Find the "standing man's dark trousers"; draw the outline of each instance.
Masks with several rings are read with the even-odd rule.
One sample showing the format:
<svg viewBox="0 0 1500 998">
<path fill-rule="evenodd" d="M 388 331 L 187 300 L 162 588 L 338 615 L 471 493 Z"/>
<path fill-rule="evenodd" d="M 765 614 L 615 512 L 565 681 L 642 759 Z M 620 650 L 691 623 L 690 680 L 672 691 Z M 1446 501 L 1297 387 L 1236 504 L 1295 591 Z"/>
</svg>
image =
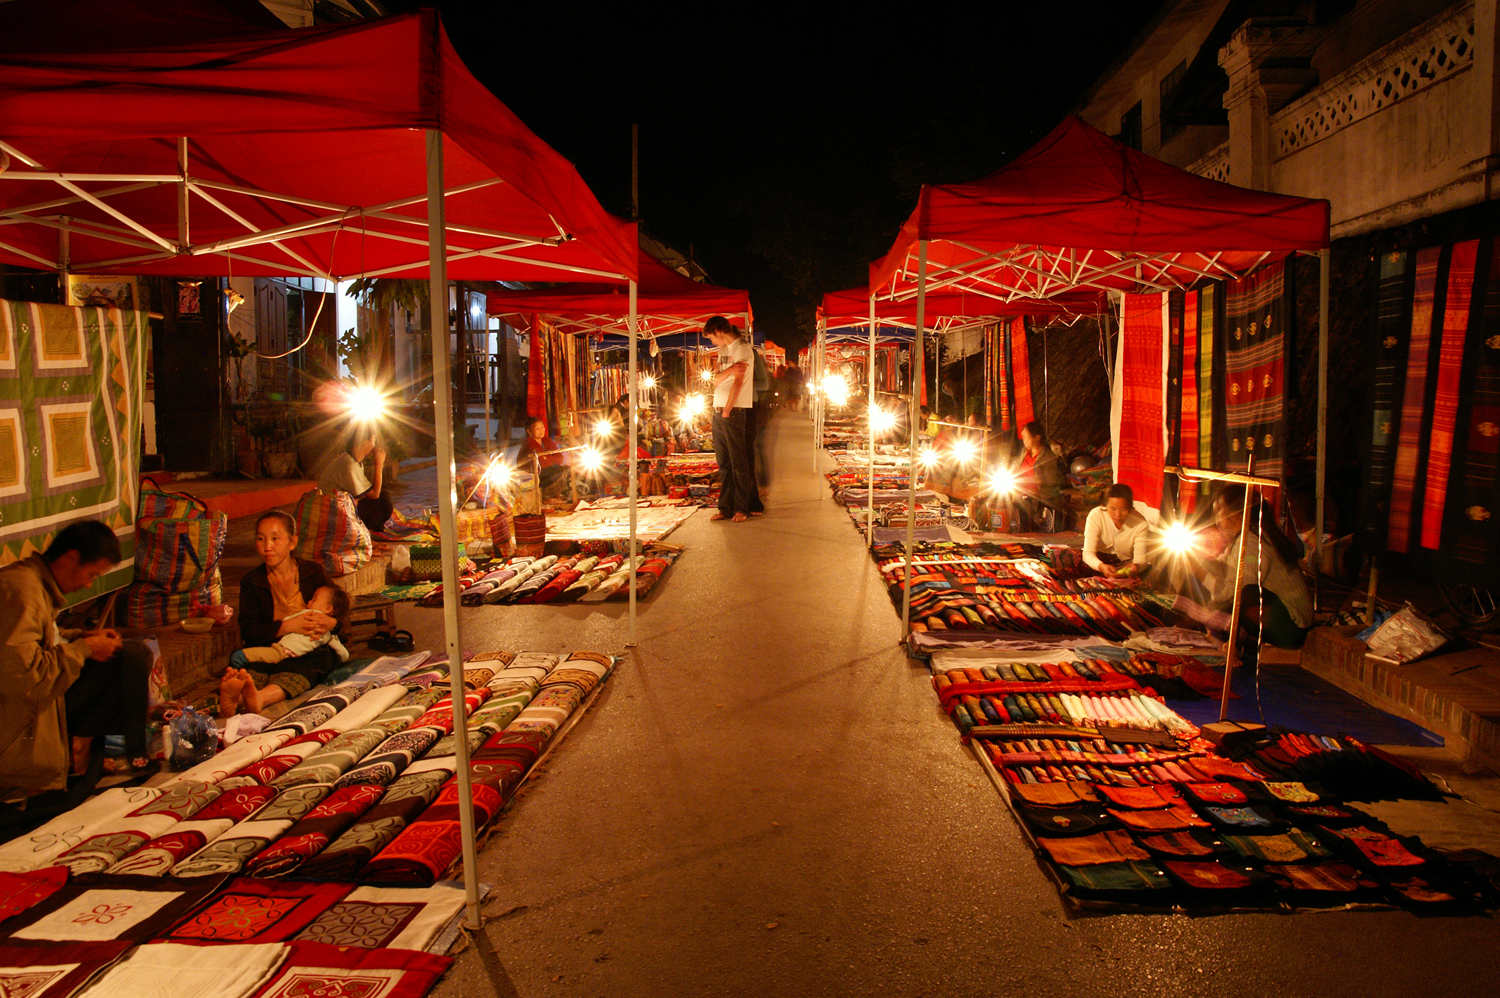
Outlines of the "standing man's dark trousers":
<svg viewBox="0 0 1500 998">
<path fill-rule="evenodd" d="M 123 736 L 126 757 L 145 756 L 149 676 L 153 663 L 152 653 L 144 643 L 134 640 L 125 642 L 108 661 L 87 661 L 78 677 L 64 695 L 68 733 L 70 737 Z"/>
<path fill-rule="evenodd" d="M 383 532 L 393 512 L 393 502 L 386 494 L 372 498 L 367 492 L 356 500 L 357 515 L 372 533 Z"/>
<path fill-rule="evenodd" d="M 751 410 L 747 408 L 733 408 L 729 418 L 723 417 L 721 408 L 715 408 L 712 427 L 715 454 L 720 473 L 721 487 L 718 510 L 726 518 L 741 513 L 747 516 L 758 509 L 753 470 L 749 459 L 750 451 L 747 433 Z"/>
</svg>

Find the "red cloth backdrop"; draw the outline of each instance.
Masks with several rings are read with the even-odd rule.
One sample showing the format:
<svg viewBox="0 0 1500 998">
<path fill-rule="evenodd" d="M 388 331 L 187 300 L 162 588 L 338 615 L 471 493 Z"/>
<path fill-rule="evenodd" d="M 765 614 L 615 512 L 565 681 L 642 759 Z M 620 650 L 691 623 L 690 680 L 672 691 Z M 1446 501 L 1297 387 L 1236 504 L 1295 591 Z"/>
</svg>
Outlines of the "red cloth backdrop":
<svg viewBox="0 0 1500 998">
<path fill-rule="evenodd" d="M 1162 505 L 1164 456 L 1163 435 L 1163 362 L 1162 296 L 1125 294 L 1123 310 L 1122 398 L 1117 480 L 1131 486 L 1138 501 L 1158 509 Z"/>
<path fill-rule="evenodd" d="M 1475 240 L 1453 245 L 1449 268 L 1436 379 L 1421 532 L 1421 547 L 1435 550 L 1439 547 L 1449 475 L 1453 454 L 1454 434 L 1459 403 L 1459 385 L 1466 339 L 1479 243 Z"/>
<path fill-rule="evenodd" d="M 542 344 L 543 330 L 534 312 L 530 317 L 531 338 L 528 364 L 527 409 L 528 417 L 539 417 L 545 420 L 547 416 L 544 368 L 545 364 Z"/>
<path fill-rule="evenodd" d="M 1396 456 L 1393 472 L 1387 543 L 1390 550 L 1405 553 L 1409 548 L 1420 444 L 1424 425 L 1424 404 L 1435 294 L 1441 247 L 1430 247 L 1419 251 L 1417 256 L 1414 297 L 1411 314 L 1411 334 Z"/>
<path fill-rule="evenodd" d="M 1011 328 L 1013 332 L 1011 336 L 1016 423 L 1018 429 L 1035 419 L 1030 375 L 1029 358 L 1025 316 L 1012 320 Z M 1050 434 L 1051 428 L 1045 426 L 1044 431 Z"/>
</svg>

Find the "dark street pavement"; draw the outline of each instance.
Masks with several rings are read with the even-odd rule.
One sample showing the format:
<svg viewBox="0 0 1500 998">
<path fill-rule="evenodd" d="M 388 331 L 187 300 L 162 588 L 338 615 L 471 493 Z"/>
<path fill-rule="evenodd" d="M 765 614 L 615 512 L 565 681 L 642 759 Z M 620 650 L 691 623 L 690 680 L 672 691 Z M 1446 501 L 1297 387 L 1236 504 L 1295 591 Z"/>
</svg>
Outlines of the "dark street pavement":
<svg viewBox="0 0 1500 998">
<path fill-rule="evenodd" d="M 1500 981 L 1500 925 L 1488 918 L 1421 918 L 1397 911 L 1202 916 L 1068 913 L 1025 845 L 1004 805 L 937 706 L 925 670 L 900 653 L 899 625 L 860 542 L 814 469 L 807 417 L 782 415 L 773 493 L 764 519 L 734 526 L 695 516 L 669 538 L 688 550 L 640 610 L 638 647 L 626 651 L 625 605 L 485 607 L 463 610 L 465 648 L 623 651 L 624 658 L 594 705 L 498 823 L 480 857 L 481 880 L 491 885 L 485 927 L 434 992 L 439 998 L 490 996 L 867 995 L 1494 995 Z M 1419 818 L 1461 840 L 1472 823 L 1498 852 L 1494 814 L 1464 803 Z M 416 632 L 419 647 L 441 648 L 441 611 L 403 607 L 401 624 Z M 1462 787 L 1494 802 L 1493 779 L 1477 779 Z"/>
</svg>

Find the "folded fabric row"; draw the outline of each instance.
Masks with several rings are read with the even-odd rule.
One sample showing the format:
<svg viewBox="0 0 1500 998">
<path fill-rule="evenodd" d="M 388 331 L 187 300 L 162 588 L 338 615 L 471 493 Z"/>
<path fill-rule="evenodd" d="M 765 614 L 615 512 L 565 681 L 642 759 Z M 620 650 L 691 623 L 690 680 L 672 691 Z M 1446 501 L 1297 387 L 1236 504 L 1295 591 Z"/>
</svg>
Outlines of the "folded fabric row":
<svg viewBox="0 0 1500 998">
<path fill-rule="evenodd" d="M 625 599 L 629 595 L 630 563 L 622 554 L 580 554 L 566 556 L 516 557 L 486 571 L 466 573 L 459 578 L 461 604 L 467 606 L 514 604 L 558 604 Z M 652 544 L 634 558 L 637 599 L 647 595 L 680 554 L 680 548 Z M 443 586 L 437 585 L 418 600 L 420 606 L 442 606 Z"/>
<path fill-rule="evenodd" d="M 463 908 L 464 892 L 451 886 L 394 890 L 333 883 L 289 883 L 223 876 L 186 880 L 93 873 L 68 880 L 66 867 L 49 867 L 29 873 L 0 873 L 0 932 L 0 994 L 38 998 L 117 998 L 292 998 L 296 996 L 368 996 L 372 998 L 417 998 L 429 991 L 453 961 L 430 951 Z"/>
<path fill-rule="evenodd" d="M 422 667 L 381 685 L 374 667 L 315 697 L 264 731 L 234 743 L 214 758 L 154 789 L 106 791 L 26 837 L 0 847 L 0 870 L 27 870 L 58 863 L 76 874 L 97 872 L 188 878 L 230 874 L 426 885 L 438 880 L 460 852 L 456 744 L 447 662 Z M 463 668 L 476 828 L 482 828 L 496 815 L 558 730 L 610 672 L 612 657 L 586 651 L 569 654 L 491 652 L 471 657 Z"/>
<path fill-rule="evenodd" d="M 1185 660 L 1156 652 L 1113 662 L 1078 652 L 1073 661 L 1009 661 L 993 656 L 977 656 L 972 666 L 937 668 L 933 683 L 941 704 L 998 775 L 1017 818 L 1067 894 L 1080 899 L 1149 906 L 1276 908 L 1380 901 L 1411 906 L 1492 906 L 1497 900 L 1483 878 L 1347 805 L 1349 799 L 1431 795 L 1436 790 L 1414 769 L 1354 740 L 1281 733 L 1227 758 L 1148 689 Z"/>
<path fill-rule="evenodd" d="M 1082 766 L 1061 761 L 1075 751 L 1070 739 L 1024 740 L 1021 746 L 986 739 L 985 750 L 1006 779 L 1012 808 L 1067 893 L 1082 898 L 1152 906 L 1293 908 L 1381 901 L 1409 907 L 1494 907 L 1500 900 L 1483 878 L 1412 838 L 1399 836 L 1369 814 L 1350 806 L 1318 783 L 1273 781 L 1250 765 L 1230 763 L 1199 749 L 1189 758 L 1129 769 L 1105 763 Z M 1041 755 L 1060 761 L 1014 765 L 1009 760 Z"/>
</svg>

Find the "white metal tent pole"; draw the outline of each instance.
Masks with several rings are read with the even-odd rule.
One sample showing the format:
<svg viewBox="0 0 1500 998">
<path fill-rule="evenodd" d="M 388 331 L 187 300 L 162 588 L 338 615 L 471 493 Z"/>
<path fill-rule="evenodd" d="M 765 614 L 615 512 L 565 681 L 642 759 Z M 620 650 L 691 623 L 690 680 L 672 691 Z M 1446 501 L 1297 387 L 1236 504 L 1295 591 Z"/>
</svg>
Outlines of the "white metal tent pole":
<svg viewBox="0 0 1500 998">
<path fill-rule="evenodd" d="M 1330 287 L 1331 247 L 1320 251 L 1318 378 L 1315 501 L 1313 599 L 1314 615 L 1318 611 L 1319 583 L 1323 566 L 1323 547 L 1326 488 L 1328 384 L 1328 319 Z"/>
<path fill-rule="evenodd" d="M 867 547 L 873 547 L 874 506 L 873 495 L 874 491 L 875 437 L 874 417 L 876 404 L 875 373 L 875 356 L 877 336 L 875 299 L 872 293 L 869 299 L 869 328 L 867 365 L 869 416 L 869 469 L 867 481 L 867 512 L 866 529 Z"/>
<path fill-rule="evenodd" d="M 443 132 L 428 128 L 426 135 L 429 260 L 429 322 L 432 341 L 436 446 L 437 452 L 444 633 L 449 666 L 456 767 L 459 791 L 459 811 L 467 911 L 466 926 L 477 931 L 481 926 L 471 778 L 469 765 L 458 590 L 455 471 L 448 328 L 444 186 Z"/>
<path fill-rule="evenodd" d="M 491 420 L 491 363 L 492 355 L 490 341 L 489 317 L 486 311 L 485 320 L 485 340 L 484 363 L 483 391 L 485 452 L 487 458 L 492 457 Z"/>
<path fill-rule="evenodd" d="M 629 533 L 628 558 L 629 571 L 628 648 L 636 645 L 636 570 L 638 475 L 636 460 L 636 447 L 638 416 L 637 349 L 637 283 L 632 280 L 629 284 L 629 310 L 628 325 L 629 347 L 628 373 L 629 411 L 628 438 L 626 444 L 627 460 L 629 515 Z"/>
<path fill-rule="evenodd" d="M 923 334 L 927 272 L 927 239 L 918 242 L 918 289 L 916 301 L 915 332 L 913 351 L 913 390 L 910 408 L 911 416 L 909 434 L 909 488 L 905 556 L 905 581 L 903 599 L 903 642 L 911 631 L 911 595 L 915 517 L 917 446 L 919 430 L 920 405 L 919 401 L 923 379 Z"/>
</svg>

